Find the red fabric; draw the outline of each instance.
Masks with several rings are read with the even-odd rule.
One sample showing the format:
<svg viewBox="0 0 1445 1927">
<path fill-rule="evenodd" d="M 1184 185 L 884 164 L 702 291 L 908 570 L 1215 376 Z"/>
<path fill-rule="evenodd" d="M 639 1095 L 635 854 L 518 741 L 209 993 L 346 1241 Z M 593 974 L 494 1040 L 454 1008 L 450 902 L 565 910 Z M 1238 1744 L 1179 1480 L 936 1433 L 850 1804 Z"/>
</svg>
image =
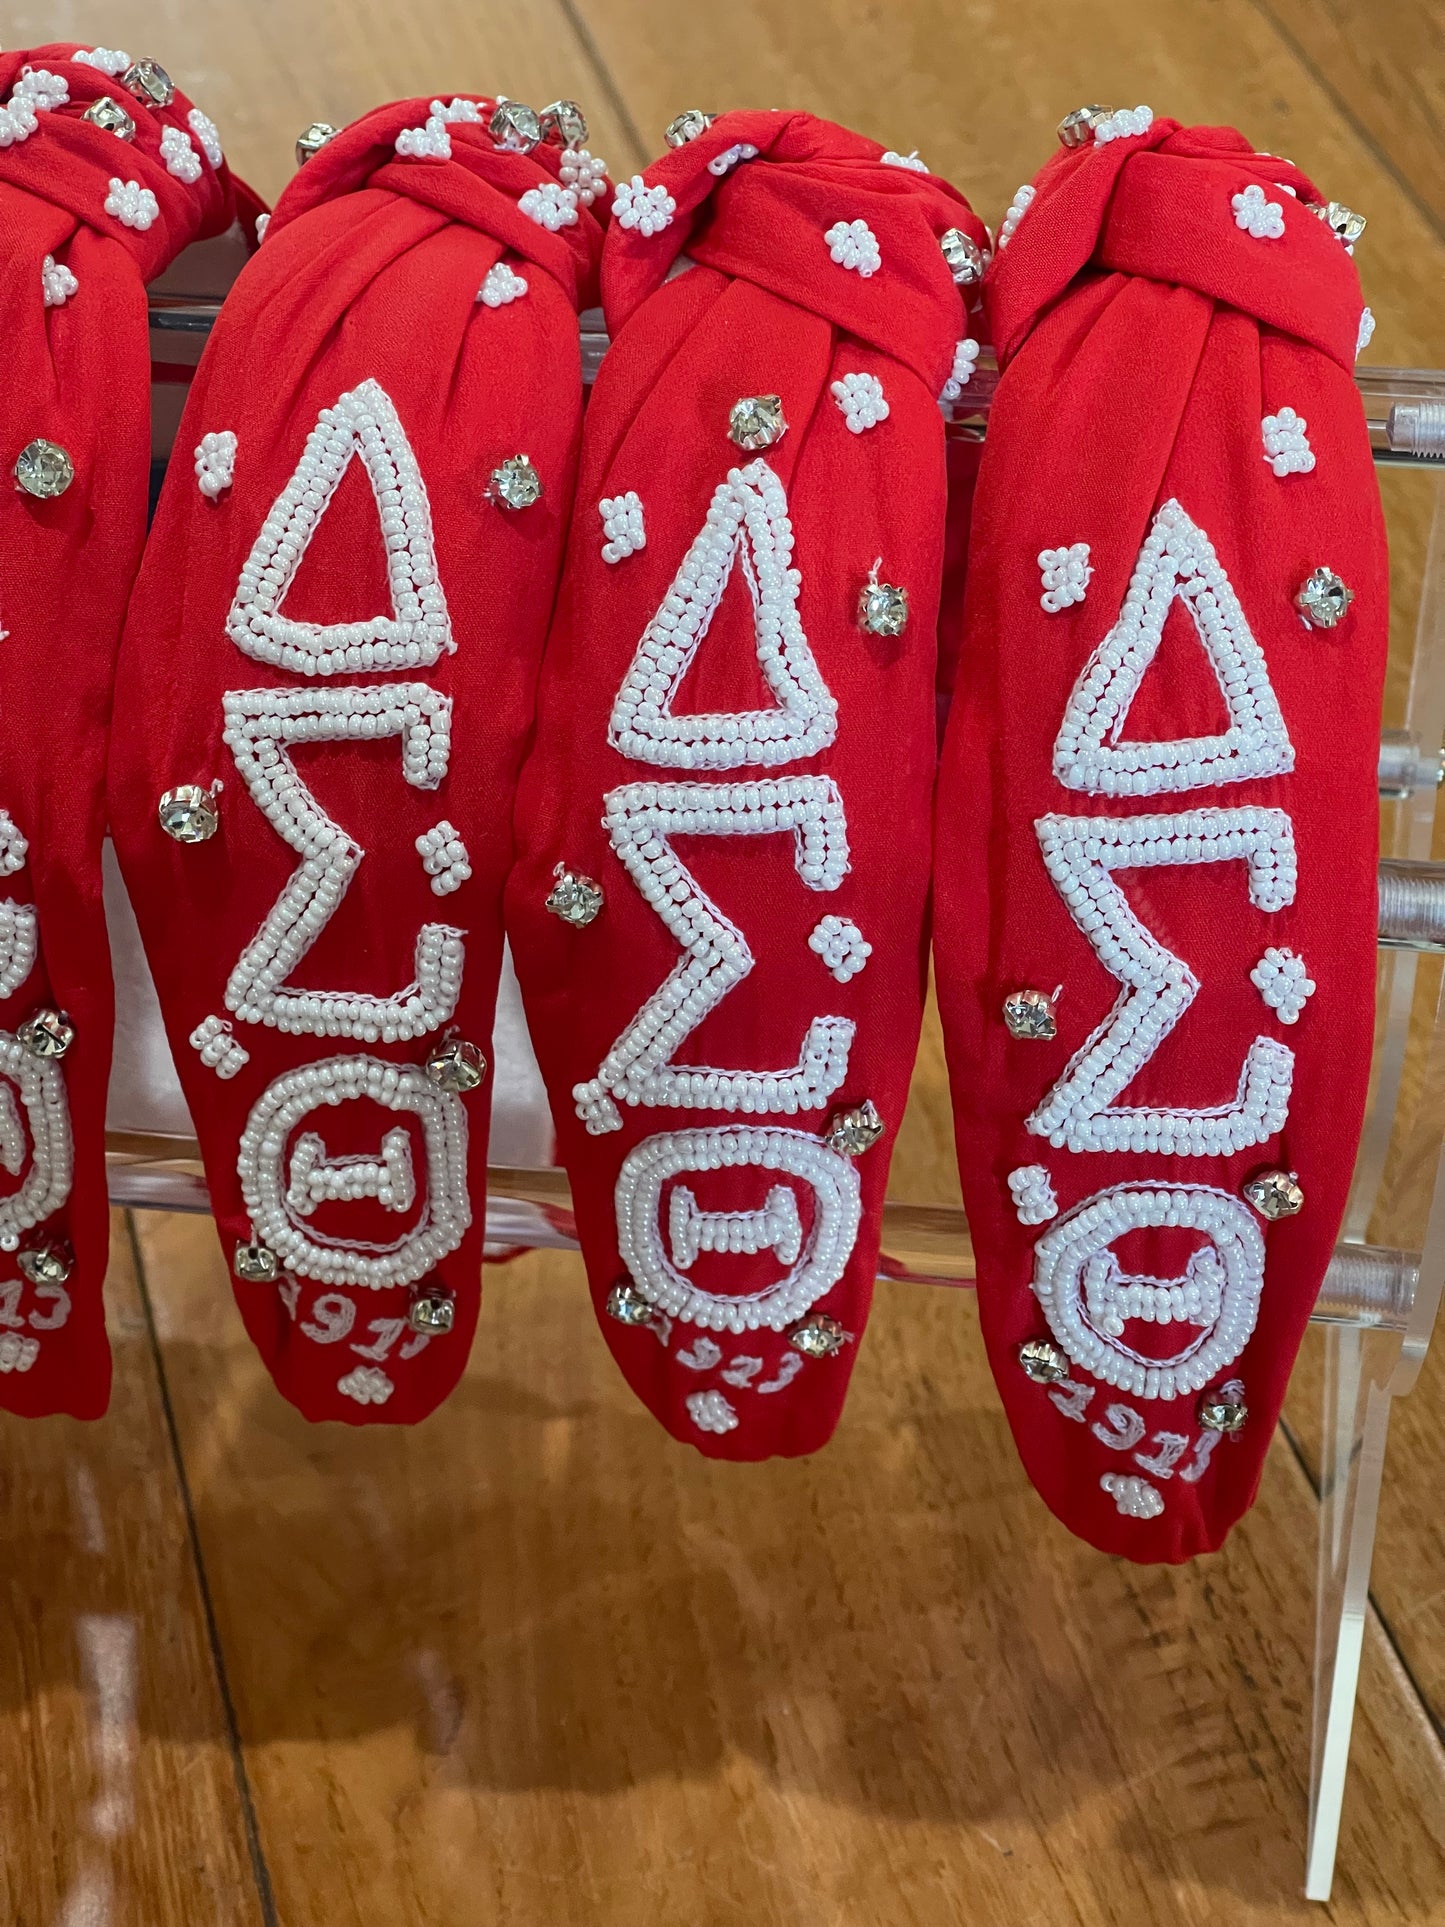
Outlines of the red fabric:
<svg viewBox="0 0 1445 1927">
<path fill-rule="evenodd" d="M 938 242 L 954 226 L 982 245 L 985 232 L 958 195 L 936 178 L 881 163 L 878 145 L 802 113 L 734 112 L 648 169 L 642 181 L 674 202 L 660 233 L 627 226 L 621 190 L 603 256 L 603 291 L 613 342 L 589 406 L 573 534 L 542 678 L 537 735 L 519 790 L 519 858 L 508 892 L 508 919 L 532 1031 L 548 1084 L 600 1325 L 629 1383 L 672 1433 L 713 1455 L 740 1460 L 810 1452 L 832 1434 L 869 1307 L 891 1141 L 904 1107 L 924 996 L 937 621 L 945 500 L 943 426 L 937 400 L 968 320 Z M 816 1147 L 831 1115 L 868 1100 L 882 1113 L 887 1136 L 855 1161 L 863 1219 L 838 1281 L 810 1306 L 854 1335 L 836 1356 L 803 1358 L 783 1329 L 707 1330 L 685 1317 L 628 1327 L 604 1311 L 610 1290 L 625 1279 L 614 1194 L 631 1152 L 688 1133 L 780 1129 Z M 609 743 L 609 717 L 643 638 L 728 475 L 762 461 L 786 490 L 799 620 L 823 681 L 838 704 L 835 740 L 782 761 L 686 767 Z M 642 783 L 659 803 L 689 783 L 761 803 L 765 784 L 831 778 L 845 813 L 851 867 L 833 890 L 805 886 L 789 834 L 677 833 L 673 852 L 752 953 L 752 968 L 664 1057 L 664 1065 L 764 1072 L 796 1065 L 809 1022 L 828 1015 L 855 1025 L 842 1084 L 795 1109 L 724 1109 L 716 1102 L 616 1101 L 616 1128 L 589 1136 L 572 1100 L 685 954 L 621 861 L 602 819 L 605 797 Z M 736 565 L 676 692 L 675 716 L 770 710 L 743 566 Z M 808 1181 L 751 1166 L 676 1173 L 664 1180 L 650 1216 L 656 1241 L 668 1241 L 674 1204 L 689 1214 L 756 1213 L 776 1188 L 793 1196 L 808 1262 L 819 1213 Z M 725 1298 L 763 1293 L 790 1272 L 779 1247 L 721 1253 L 704 1246 L 685 1273 L 696 1287 Z M 854 920 L 873 949 L 862 972 L 840 983 L 807 942 L 825 915 Z M 750 453 L 728 439 L 729 409 L 742 397 L 778 394 L 789 429 L 778 442 Z M 908 589 L 909 623 L 895 640 L 861 630 L 856 605 L 877 557 L 881 580 Z M 573 928 L 544 909 L 557 864 L 602 885 L 606 904 L 588 928 Z M 605 561 L 599 501 L 633 491 L 643 504 L 645 548 Z M 890 409 L 886 420 L 852 433 L 830 386 L 848 373 L 875 375 Z M 881 261 L 867 277 L 831 259 L 829 229 L 866 221 Z M 710 1421 L 730 1429 L 708 1430 L 688 1402 L 712 1393 Z M 695 265 L 666 280 L 684 251 Z"/>
<path fill-rule="evenodd" d="M 415 1079 L 431 1052 L 452 1033 L 488 1053 L 501 955 L 501 889 L 511 855 L 511 806 L 572 493 L 582 400 L 576 311 L 593 293 L 602 229 L 587 208 L 555 234 L 521 211 L 523 198 L 557 183 L 559 151 L 502 152 L 479 120 L 442 123 L 451 157 L 407 158 L 397 137 L 429 122 L 424 99 L 380 108 L 348 128 L 305 165 L 281 198 L 263 246 L 230 295 L 191 390 L 122 653 L 110 790 L 113 828 L 205 1158 L 211 1197 L 227 1259 L 254 1228 L 238 1166 L 249 1117 L 268 1114 L 280 1079 L 325 1060 L 356 1076 L 377 1061 Z M 313 1252 L 294 1257 L 280 1284 L 235 1280 L 240 1311 L 284 1394 L 310 1418 L 411 1422 L 433 1409 L 460 1375 L 477 1318 L 491 1072 L 477 1089 L 441 1102 L 447 1129 L 464 1131 L 468 1229 L 446 1203 L 448 1154 L 426 1140 L 422 1112 L 354 1095 L 289 1116 L 267 1158 L 286 1192 L 284 1229 L 341 1247 L 339 1278 Z M 370 381 L 388 398 L 421 476 L 452 645 L 432 661 L 333 668 L 258 660 L 230 639 L 225 625 L 244 565 L 322 416 Z M 282 986 L 391 998 L 416 977 L 418 935 L 425 924 L 461 931 L 464 960 L 456 1009 L 432 1014 L 419 1034 L 368 1039 L 355 1012 L 324 1035 L 325 1016 L 299 1033 L 243 1019 L 226 1004 L 228 977 L 302 860 L 265 815 L 223 735 L 223 697 L 248 690 L 305 702 L 413 684 L 413 722 L 438 691 L 450 705 L 451 752 L 439 780 L 404 780 L 400 736 L 316 740 L 293 751 L 298 778 L 364 853 L 344 897 Z M 381 516 L 363 464 L 354 455 L 310 536 L 281 613 L 320 624 L 359 622 L 391 610 Z M 323 1166 L 377 1157 L 399 1130 L 415 1189 L 408 1203 L 397 1189 L 318 1198 L 297 1175 L 320 1139 Z M 176 783 L 221 784 L 219 834 L 193 847 L 172 842 L 157 826 L 157 798 Z M 446 895 L 434 892 L 416 841 L 444 821 L 461 836 L 471 875 Z M 200 493 L 188 454 L 206 432 L 236 434 L 234 482 L 212 501 Z M 367 1257 L 399 1243 L 411 1254 L 443 1219 L 452 1226 L 422 1277 L 365 1282 Z M 515 454 L 528 455 L 544 485 L 541 501 L 512 511 L 487 498 L 491 470 Z M 248 1059 L 223 1080 L 188 1039 L 208 1015 L 227 1020 Z M 453 1292 L 456 1323 L 446 1336 L 407 1331 L 413 1287 Z M 498 306 L 478 300 L 484 280 L 498 263 L 526 282 L 526 293 Z"/>
<path fill-rule="evenodd" d="M 76 1038 L 58 1065 L 73 1144 L 74 1179 L 63 1202 L 20 1233 L 20 1247 L 70 1243 L 75 1265 L 63 1288 L 40 1289 L 19 1275 L 14 1251 L 0 1255 L 0 1406 L 22 1413 L 98 1416 L 107 1403 L 111 1371 L 100 1292 L 109 1248 L 103 1134 L 113 1015 L 100 871 L 105 751 L 116 646 L 144 540 L 150 451 L 149 364 L 145 284 L 193 240 L 223 232 L 234 220 L 236 183 L 202 156 L 193 184 L 172 175 L 159 157 L 164 130 L 187 132 L 191 103 L 179 92 L 164 110 L 152 108 L 114 79 L 76 60 L 69 42 L 0 54 L 0 98 L 13 112 L 35 73 L 57 104 L 38 112 L 32 132 L 0 149 L 0 388 L 6 425 L 0 492 L 0 804 L 29 846 L 24 865 L 3 878 L 7 906 L 34 903 L 39 956 L 4 1001 L 3 1042 L 13 1054 L 17 1028 L 40 1008 L 66 1010 Z M 56 443 L 70 455 L 75 477 L 63 494 L 44 501 L 21 491 L 11 475 L 20 451 L 36 438 Z M 7 1201 L 23 1193 L 49 1158 L 37 1144 L 18 1078 L 7 1071 L 1 1090 L 25 1134 L 23 1149 L 5 1156 Z M 147 229 L 124 225 L 106 209 L 112 177 L 150 191 L 156 206 Z M 104 94 L 117 99 L 136 123 L 129 143 L 81 118 L 88 104 Z M 42 305 L 42 266 L 47 256 L 77 284 L 63 301 Z"/>
<path fill-rule="evenodd" d="M 1362 1116 L 1372 1041 L 1376 935 L 1377 755 L 1388 615 L 1385 547 L 1368 439 L 1351 371 L 1362 306 L 1355 267 L 1313 208 L 1318 191 L 1290 164 L 1253 153 L 1238 133 L 1156 121 L 1148 134 L 1057 156 L 985 285 L 1002 370 L 977 493 L 964 646 L 938 793 L 935 945 L 965 1201 L 976 1250 L 982 1325 L 1005 1405 L 1029 1474 L 1056 1515 L 1099 1548 L 1141 1560 L 1178 1560 L 1215 1547 L 1252 1499 L 1293 1359 L 1339 1229 Z M 1141 1183 L 1213 1188 L 1240 1205 L 1243 1184 L 1270 1167 L 1299 1173 L 1304 1209 L 1272 1223 L 1241 1205 L 1264 1239 L 1263 1288 L 1253 1337 L 1209 1382 L 1243 1381 L 1248 1424 L 1218 1444 L 1198 1478 L 1196 1396 L 1138 1397 L 1071 1365 L 1074 1394 L 1029 1381 L 1016 1358 L 1021 1341 L 1054 1336 L 1031 1286 L 1038 1246 L 1102 1191 Z M 1299 883 L 1287 908 L 1256 908 L 1240 860 L 1123 868 L 1112 873 L 1137 919 L 1196 974 L 1197 996 L 1115 1104 L 1163 1108 L 1229 1105 L 1253 1039 L 1274 1039 L 1295 1054 L 1285 1128 L 1260 1142 L 1215 1155 L 1059 1148 L 1024 1125 L 1122 994 L 1045 869 L 1036 822 L 1252 807 L 1288 813 Z M 1054 747 L 1071 690 L 1116 619 L 1156 512 L 1173 498 L 1209 538 L 1259 645 L 1293 751 L 1293 772 L 1122 796 L 1066 786 L 1053 772 Z M 1223 731 L 1226 707 L 1189 615 L 1176 597 L 1126 720 L 1105 742 L 1171 740 Z M 1177 1227 L 1128 1232 L 1114 1251 L 1126 1275 L 1178 1278 L 1202 1234 Z M 1298 952 L 1316 986 L 1295 1023 L 1283 1024 L 1250 979 L 1267 946 Z M 1083 601 L 1052 614 L 1041 608 L 1040 551 L 1088 542 L 1093 573 Z M 1292 598 L 1320 564 L 1337 571 L 1356 596 L 1348 616 L 1329 632 L 1304 626 Z M 1263 455 L 1261 419 L 1288 406 L 1305 419 L 1314 470 L 1278 476 Z M 1001 1014 L 1010 991 L 1063 985 L 1052 1042 L 1012 1038 Z M 1034 1163 L 1047 1168 L 1060 1214 L 1030 1226 L 1015 1215 L 1006 1176 Z M 1156 1360 L 1206 1336 L 1206 1322 L 1149 1326 L 1130 1316 L 1121 1341 Z M 1232 199 L 1254 183 L 1282 212 L 1283 234 L 1258 237 L 1237 225 Z M 1144 1481 L 1145 1518 L 1120 1509 L 1104 1476 Z M 1160 1432 L 1187 1436 L 1185 1457 L 1161 1471 Z"/>
</svg>

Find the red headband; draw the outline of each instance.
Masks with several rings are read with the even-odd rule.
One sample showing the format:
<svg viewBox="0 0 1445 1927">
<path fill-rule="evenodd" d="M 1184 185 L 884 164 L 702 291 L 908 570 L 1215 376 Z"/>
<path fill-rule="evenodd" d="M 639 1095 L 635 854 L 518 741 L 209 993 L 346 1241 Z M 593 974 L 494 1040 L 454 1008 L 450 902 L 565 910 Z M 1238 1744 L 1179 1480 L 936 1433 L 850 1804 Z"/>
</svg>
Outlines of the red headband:
<svg viewBox="0 0 1445 1927">
<path fill-rule="evenodd" d="M 0 904 L 0 1162 L 17 1183 L 0 1204 L 0 1405 L 22 1413 L 96 1416 L 106 1408 L 111 1373 L 100 1292 L 109 1248 L 103 1131 L 113 1013 L 100 875 L 106 738 L 116 646 L 144 540 L 150 453 L 150 372 L 145 286 L 192 241 L 230 227 L 237 197 L 210 120 L 178 93 L 156 63 L 61 44 L 0 55 L 0 220 L 7 270 L 0 279 L 6 486 L 0 489 L 0 862 L 6 897 Z"/>
<path fill-rule="evenodd" d="M 716 1456 L 749 1459 L 814 1450 L 834 1429 L 871 1296 L 889 1151 L 906 1099 L 922 1006 L 935 733 L 933 695 L 945 499 L 941 390 L 970 360 L 961 288 L 981 276 L 985 231 L 953 189 L 867 140 L 803 113 L 742 112 L 675 122 L 677 149 L 617 190 L 602 265 L 612 346 L 589 407 L 573 537 L 542 677 L 537 734 L 518 797 L 520 859 L 508 892 L 508 918 L 602 1328 L 629 1382 L 673 1434 Z"/>
<path fill-rule="evenodd" d="M 111 790 L 113 829 L 206 1161 L 211 1197 L 245 1321 L 284 1393 L 310 1418 L 414 1420 L 433 1408 L 460 1375 L 476 1320 L 484 1224 L 489 1040 L 502 951 L 500 890 L 511 858 L 511 802 L 572 498 L 582 398 L 576 309 L 591 298 L 602 232 L 589 207 L 600 183 L 586 155 L 540 144 L 529 109 L 420 99 L 372 112 L 322 148 L 290 185 L 208 344 L 180 431 L 197 464 L 172 463 L 121 656 Z M 577 110 L 562 102 L 552 120 L 577 140 Z"/>
<path fill-rule="evenodd" d="M 1081 151 L 1056 157 L 1018 210 L 985 292 L 1001 367 L 974 519 L 965 641 L 939 792 L 936 948 L 963 1182 L 989 1353 L 1029 1476 L 1061 1519 L 1100 1548 L 1144 1560 L 1178 1559 L 1215 1546 L 1251 1500 L 1296 1349 L 1333 1247 L 1348 1191 L 1370 1064 L 1375 963 L 1378 732 L 1387 613 L 1384 541 L 1368 440 L 1351 372 L 1362 314 L 1348 209 L 1322 209 L 1308 179 L 1224 129 L 1183 129 L 1140 110 L 1101 121 Z"/>
</svg>

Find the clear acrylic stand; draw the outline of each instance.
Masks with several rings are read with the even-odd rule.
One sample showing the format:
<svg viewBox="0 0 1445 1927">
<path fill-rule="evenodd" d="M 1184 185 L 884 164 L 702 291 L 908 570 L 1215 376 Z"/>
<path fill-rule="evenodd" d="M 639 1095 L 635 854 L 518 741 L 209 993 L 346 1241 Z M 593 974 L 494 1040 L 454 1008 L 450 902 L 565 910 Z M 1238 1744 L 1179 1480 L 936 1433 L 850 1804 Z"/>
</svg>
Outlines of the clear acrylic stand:
<svg viewBox="0 0 1445 1927">
<path fill-rule="evenodd" d="M 1353 1723 L 1392 1400 L 1411 1391 L 1425 1356 L 1445 1280 L 1445 924 L 1445 864 L 1431 862 L 1445 753 L 1445 476 L 1434 479 L 1434 518 L 1404 711 L 1382 734 L 1380 772 L 1382 818 L 1378 1016 L 1370 1105 L 1340 1243 L 1313 1312 L 1325 1332 L 1312 1750 L 1306 1896 L 1322 1902 L 1330 1897 Z M 151 293 L 156 472 L 167 459 L 189 376 L 218 310 L 215 291 L 228 285 L 241 259 L 234 238 L 191 251 Z M 1445 372 L 1365 369 L 1357 374 L 1377 463 L 1427 469 L 1445 462 Z M 112 1200 L 120 1206 L 206 1212 L 208 1203 L 194 1139 L 142 1130 L 107 1135 Z M 495 1167 L 489 1173 L 488 1250 L 495 1255 L 527 1248 L 576 1248 L 565 1172 Z M 885 1208 L 883 1278 L 966 1287 L 974 1275 L 966 1223 L 959 1209 L 889 1203 Z M 985 359 L 951 412 L 949 434 L 981 440 L 997 376 Z M 591 380 L 607 346 L 598 315 L 583 316 L 583 373 Z"/>
</svg>

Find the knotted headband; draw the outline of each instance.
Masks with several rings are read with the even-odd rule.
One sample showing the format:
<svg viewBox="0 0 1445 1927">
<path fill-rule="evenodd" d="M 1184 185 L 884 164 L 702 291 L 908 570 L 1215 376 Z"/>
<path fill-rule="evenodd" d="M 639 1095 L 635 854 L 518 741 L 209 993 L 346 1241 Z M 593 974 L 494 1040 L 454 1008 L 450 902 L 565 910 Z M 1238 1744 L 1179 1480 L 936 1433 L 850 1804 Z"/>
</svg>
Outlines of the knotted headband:
<svg viewBox="0 0 1445 1927">
<path fill-rule="evenodd" d="M 834 1429 L 870 1300 L 889 1150 L 904 1105 L 921 1016 L 935 735 L 934 676 L 945 501 L 942 393 L 976 355 L 960 290 L 981 277 L 985 232 L 959 196 L 916 163 L 804 113 L 741 112 L 674 123 L 675 150 L 616 192 L 603 258 L 603 295 L 613 343 L 589 406 L 573 534 L 542 678 L 536 739 L 519 790 L 519 859 L 508 893 L 508 921 L 602 1328 L 629 1382 L 673 1434 L 719 1457 L 749 1459 L 814 1450 Z"/>
<path fill-rule="evenodd" d="M 194 383 L 122 649 L 110 797 L 114 833 L 203 1151 L 214 1210 L 246 1324 L 285 1395 L 310 1418 L 416 1420 L 442 1399 L 462 1370 L 477 1314 L 483 1236 L 491 1029 L 502 948 L 501 891 L 511 856 L 512 799 L 572 496 L 582 403 L 577 307 L 592 296 L 602 231 L 590 208 L 602 181 L 585 150 L 542 144 L 530 109 L 462 100 L 401 103 L 372 112 L 321 148 L 283 194 L 261 248 L 229 296 Z M 580 113 L 560 102 L 550 123 L 579 140 Z"/>
<path fill-rule="evenodd" d="M 1385 549 L 1370 450 L 1351 371 L 1363 314 L 1349 243 L 1361 225 L 1288 163 L 1253 152 L 1236 132 L 1153 121 L 1145 109 L 1099 121 L 1018 200 L 985 293 L 1002 375 L 989 427 L 972 534 L 965 642 L 939 786 L 935 943 L 962 1174 L 989 1354 L 1027 1470 L 1052 1510 L 1096 1546 L 1143 1560 L 1177 1560 L 1216 1546 L 1251 1501 L 1295 1352 L 1336 1239 L 1350 1181 L 1370 1065 L 1375 966 L 1378 732 L 1387 622 Z"/>
<path fill-rule="evenodd" d="M 229 228 L 237 201 L 213 125 L 151 61 L 66 44 L 0 54 L 0 408 L 5 424 L 0 501 L 0 921 L 0 1161 L 11 1182 L 0 1205 L 0 1406 L 23 1413 L 96 1416 L 106 1408 L 111 1371 L 100 1295 L 109 1243 L 103 1136 L 113 1012 L 100 884 L 105 752 L 116 649 L 144 538 L 150 455 L 150 374 L 145 285 L 192 241 Z"/>
</svg>

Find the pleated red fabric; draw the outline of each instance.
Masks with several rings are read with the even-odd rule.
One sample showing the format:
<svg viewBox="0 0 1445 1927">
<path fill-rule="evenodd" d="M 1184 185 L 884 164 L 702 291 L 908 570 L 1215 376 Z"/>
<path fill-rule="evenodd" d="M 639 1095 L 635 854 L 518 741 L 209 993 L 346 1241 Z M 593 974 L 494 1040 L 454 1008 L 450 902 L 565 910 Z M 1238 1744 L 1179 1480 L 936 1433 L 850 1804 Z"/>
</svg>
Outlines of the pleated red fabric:
<svg viewBox="0 0 1445 1927">
<path fill-rule="evenodd" d="M 611 346 L 589 406 L 572 540 L 542 676 L 536 742 L 523 773 L 508 920 L 602 1330 L 630 1384 L 671 1433 L 713 1456 L 747 1460 L 813 1451 L 833 1432 L 870 1304 L 888 1159 L 908 1088 L 924 993 L 945 466 L 940 393 L 977 351 L 960 286 L 981 273 L 986 234 L 952 187 L 867 140 L 801 112 L 729 112 L 617 190 L 602 265 Z"/>
<path fill-rule="evenodd" d="M 985 287 L 1001 368 L 975 507 L 963 649 L 938 798 L 935 948 L 964 1187 L 989 1354 L 1027 1472 L 1054 1513 L 1097 1547 L 1141 1560 L 1179 1560 L 1216 1546 L 1252 1500 L 1288 1375 L 1341 1223 L 1365 1101 L 1373 1028 L 1380 701 L 1387 635 L 1386 554 L 1369 443 L 1351 371 L 1363 317 L 1357 270 L 1310 180 L 1227 129 L 1184 128 L 1139 110 L 1049 163 Z"/>
<path fill-rule="evenodd" d="M 192 241 L 226 231 L 241 204 L 252 214 L 260 205 L 228 175 L 213 125 L 153 63 L 65 43 L 0 53 L 0 408 L 5 422 L 0 499 L 0 1141 L 0 1406 L 24 1414 L 100 1415 L 108 1400 L 111 1371 L 101 1296 L 109 1242 L 103 1134 L 114 1013 L 100 881 L 106 746 L 117 645 L 145 534 L 150 458 L 150 366 L 145 286 Z"/>
<path fill-rule="evenodd" d="M 460 1375 L 476 1320 L 484 1229 L 490 1039 L 502 950 L 501 892 L 512 854 L 512 804 L 573 489 L 582 401 L 577 309 L 596 295 L 599 181 L 554 143 L 521 150 L 483 99 L 390 104 L 348 127 L 308 162 L 282 196 L 261 248 L 228 299 L 190 395 L 122 649 L 110 791 L 113 830 L 203 1151 L 213 1206 L 244 1320 L 284 1395 L 311 1419 L 411 1422 L 433 1409 Z"/>
</svg>

